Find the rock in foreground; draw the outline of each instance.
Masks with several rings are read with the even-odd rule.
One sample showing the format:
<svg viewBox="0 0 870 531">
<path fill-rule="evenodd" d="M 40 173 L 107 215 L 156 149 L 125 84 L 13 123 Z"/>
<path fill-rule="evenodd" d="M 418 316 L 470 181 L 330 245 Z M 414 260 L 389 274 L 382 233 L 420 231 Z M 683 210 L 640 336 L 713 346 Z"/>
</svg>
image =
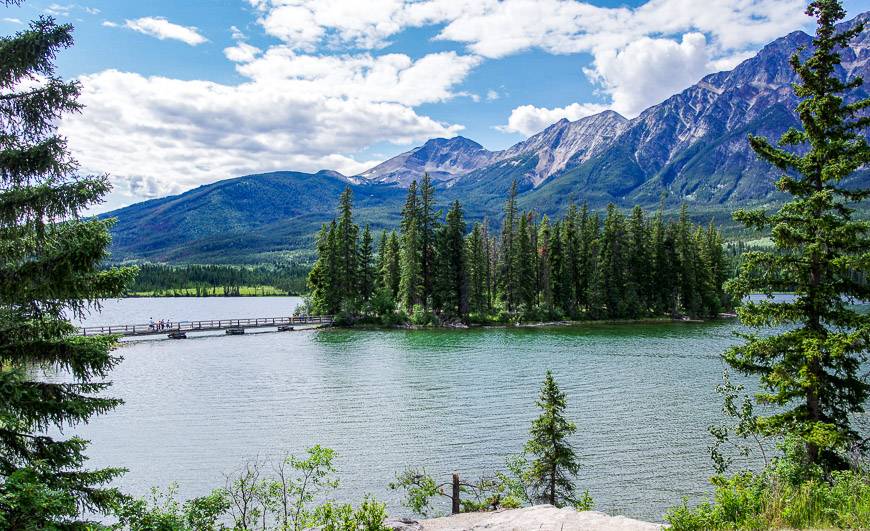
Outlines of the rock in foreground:
<svg viewBox="0 0 870 531">
<path fill-rule="evenodd" d="M 475 531 L 479 530 L 496 531 L 580 531 L 603 530 L 630 531 L 656 531 L 662 529 L 663 525 L 631 519 L 623 516 L 610 516 L 600 512 L 592 511 L 579 512 L 570 508 L 559 509 L 550 505 L 539 505 L 526 508 L 488 512 L 465 513 L 453 516 L 418 521 L 402 520 L 391 520 L 386 523 L 397 531 Z"/>
</svg>

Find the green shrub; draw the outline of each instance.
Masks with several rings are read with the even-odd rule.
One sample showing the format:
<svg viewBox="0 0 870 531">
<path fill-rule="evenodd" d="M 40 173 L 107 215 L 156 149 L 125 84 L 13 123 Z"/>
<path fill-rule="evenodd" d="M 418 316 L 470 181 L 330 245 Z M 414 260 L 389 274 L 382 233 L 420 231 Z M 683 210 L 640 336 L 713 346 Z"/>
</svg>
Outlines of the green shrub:
<svg viewBox="0 0 870 531">
<path fill-rule="evenodd" d="M 727 478 L 720 476 L 714 478 L 715 492 L 712 502 L 701 503 L 692 509 L 684 499 L 683 504 L 668 511 L 666 518 L 674 531 L 702 529 L 837 528 L 855 529 L 870 528 L 870 476 L 864 472 L 846 471 L 834 472 L 829 479 L 812 478 L 793 483 L 790 478 L 777 475 L 782 468 L 780 463 L 775 463 L 761 474 L 746 472 Z"/>
<path fill-rule="evenodd" d="M 421 305 L 415 305 L 410 318 L 411 323 L 418 326 L 427 326 L 437 324 L 437 320 L 434 314 L 430 311 L 425 310 Z"/>
</svg>

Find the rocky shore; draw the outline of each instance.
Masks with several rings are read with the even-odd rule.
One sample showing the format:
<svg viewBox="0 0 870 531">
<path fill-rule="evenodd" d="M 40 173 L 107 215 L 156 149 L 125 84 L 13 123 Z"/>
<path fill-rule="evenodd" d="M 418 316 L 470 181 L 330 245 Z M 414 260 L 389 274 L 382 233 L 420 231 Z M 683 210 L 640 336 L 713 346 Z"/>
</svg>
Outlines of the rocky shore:
<svg viewBox="0 0 870 531">
<path fill-rule="evenodd" d="M 551 505 L 539 505 L 525 508 L 487 512 L 464 513 L 458 515 L 417 521 L 408 519 L 391 519 L 386 522 L 388 527 L 396 531 L 476 531 L 480 530 L 495 531 L 584 531 L 602 530 L 625 531 L 657 531 L 663 529 L 662 525 L 628 518 L 623 516 L 610 516 L 600 512 L 592 511 L 579 512 L 570 508 L 557 508 Z"/>
</svg>

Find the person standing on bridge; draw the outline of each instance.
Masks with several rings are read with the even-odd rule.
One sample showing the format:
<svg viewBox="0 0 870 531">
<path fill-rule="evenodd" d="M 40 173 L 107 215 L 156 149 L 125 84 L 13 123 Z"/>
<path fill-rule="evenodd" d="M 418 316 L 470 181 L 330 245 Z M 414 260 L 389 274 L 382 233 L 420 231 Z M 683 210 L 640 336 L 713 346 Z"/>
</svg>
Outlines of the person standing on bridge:
<svg viewBox="0 0 870 531">
<path fill-rule="evenodd" d="M 149 330 L 155 330 L 155 322 L 153 319 L 153 317 L 150 317 L 149 320 Z"/>
</svg>

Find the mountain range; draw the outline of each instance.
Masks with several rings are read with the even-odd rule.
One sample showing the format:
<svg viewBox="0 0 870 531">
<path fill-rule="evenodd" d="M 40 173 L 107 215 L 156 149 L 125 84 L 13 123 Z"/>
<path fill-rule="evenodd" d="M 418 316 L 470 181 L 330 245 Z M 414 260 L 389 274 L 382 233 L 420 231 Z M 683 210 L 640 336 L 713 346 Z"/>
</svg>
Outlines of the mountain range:
<svg viewBox="0 0 870 531">
<path fill-rule="evenodd" d="M 774 205 L 782 199 L 774 186 L 778 171 L 755 157 L 746 140 L 750 133 L 774 139 L 799 122 L 793 111 L 797 103 L 791 84 L 797 80 L 788 60 L 795 51 L 811 49 L 812 38 L 800 30 L 774 41 L 730 71 L 711 74 L 630 120 L 610 110 L 574 121 L 563 119 L 508 149 L 492 152 L 467 137 L 433 139 L 353 177 L 326 170 L 317 173 L 275 172 L 224 180 L 177 195 L 138 203 L 107 214 L 119 219 L 113 230 L 113 259 L 179 262 L 258 262 L 312 249 L 316 229 L 333 216 L 337 197 L 347 185 L 353 189 L 359 218 L 377 228 L 395 226 L 407 186 L 427 172 L 435 184 L 440 202 L 460 199 L 470 219 L 499 218 L 499 209 L 514 179 L 519 183 L 520 206 L 551 214 L 563 211 L 569 203 L 586 201 L 595 209 L 612 202 L 623 207 L 656 205 L 663 197 L 670 207 L 685 203 L 697 216 L 726 212 L 739 205 Z M 870 78 L 870 29 L 865 29 L 842 53 L 839 75 Z M 868 97 L 869 83 L 849 94 L 855 99 Z M 859 20 L 870 22 L 870 11 L 842 24 L 849 27 Z M 870 172 L 860 171 L 851 180 L 867 183 Z"/>
</svg>

